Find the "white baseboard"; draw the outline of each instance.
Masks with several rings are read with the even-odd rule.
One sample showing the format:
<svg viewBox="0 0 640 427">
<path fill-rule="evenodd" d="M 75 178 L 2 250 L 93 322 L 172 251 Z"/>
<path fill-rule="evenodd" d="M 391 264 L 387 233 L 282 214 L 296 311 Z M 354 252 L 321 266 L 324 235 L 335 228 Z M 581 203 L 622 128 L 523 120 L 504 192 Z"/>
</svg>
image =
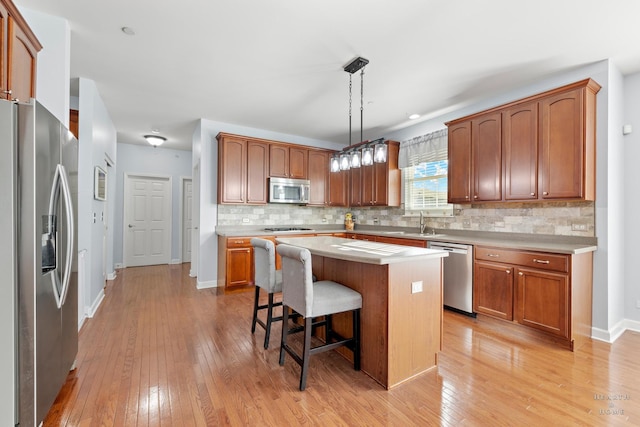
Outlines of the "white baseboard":
<svg viewBox="0 0 640 427">
<path fill-rule="evenodd" d="M 105 296 L 104 291 L 105 290 L 101 289 L 97 297 L 94 301 L 91 307 L 87 307 L 86 314 L 88 318 L 93 318 L 96 312 L 99 307 Z"/>
<path fill-rule="evenodd" d="M 194 270 L 190 270 L 189 275 L 191 277 L 197 277 L 197 272 Z"/>
<path fill-rule="evenodd" d="M 178 264 L 182 264 L 182 260 L 180 259 L 172 259 L 169 264 L 173 264 L 171 265 Z"/>
<path fill-rule="evenodd" d="M 612 343 L 616 341 L 626 330 L 631 330 L 636 332 L 640 332 L 640 322 L 628 319 L 623 319 L 620 321 L 609 330 L 592 327 L 592 338 L 598 340 L 603 341 L 608 343 Z"/>
<path fill-rule="evenodd" d="M 112 272 L 107 274 L 107 280 L 112 281 L 116 279 L 117 275 L 116 271 L 114 271 Z"/>
<path fill-rule="evenodd" d="M 197 289 L 201 289 L 214 288 L 218 287 L 218 282 L 217 280 L 207 281 L 203 281 L 197 280 Z"/>
</svg>

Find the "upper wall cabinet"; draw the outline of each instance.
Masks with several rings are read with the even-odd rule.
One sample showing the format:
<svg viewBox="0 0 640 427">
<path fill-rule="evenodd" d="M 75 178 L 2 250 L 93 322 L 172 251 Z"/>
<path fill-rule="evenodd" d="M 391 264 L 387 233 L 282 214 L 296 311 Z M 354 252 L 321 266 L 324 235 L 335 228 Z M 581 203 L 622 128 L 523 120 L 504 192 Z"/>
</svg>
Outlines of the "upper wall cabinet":
<svg viewBox="0 0 640 427">
<path fill-rule="evenodd" d="M 274 177 L 279 177 L 297 179 L 308 179 L 308 149 L 298 146 L 294 146 L 283 144 L 270 144 L 270 159 L 269 176 Z"/>
<path fill-rule="evenodd" d="M 383 163 L 375 163 L 369 166 L 363 166 L 349 171 L 349 197 L 351 206 L 389 206 L 396 207 L 400 206 L 401 180 L 401 173 L 398 167 L 399 142 L 389 140 L 384 142 L 387 144 L 387 161 Z"/>
<path fill-rule="evenodd" d="M 37 53 L 43 48 L 14 4 L 9 0 L 0 0 L 0 99 L 17 100 L 27 102 L 36 95 L 36 69 Z"/>
<path fill-rule="evenodd" d="M 449 202 L 454 203 L 541 200 L 595 200 L 595 151 L 596 95 L 600 87 L 594 80 L 587 79 L 582 81 L 447 123 L 449 130 Z"/>
<path fill-rule="evenodd" d="M 244 137 L 230 134 L 220 133 L 217 137 L 219 142 L 218 161 L 218 204 L 266 204 L 268 200 L 267 182 L 269 163 L 269 143 L 263 140 Z"/>
<path fill-rule="evenodd" d="M 308 205 L 313 206 L 324 206 L 343 207 L 348 206 L 347 188 L 346 183 L 348 176 L 347 171 L 334 172 L 330 172 L 329 163 L 334 151 L 309 148 L 308 153 L 308 178 L 310 181 L 310 197 Z"/>
</svg>

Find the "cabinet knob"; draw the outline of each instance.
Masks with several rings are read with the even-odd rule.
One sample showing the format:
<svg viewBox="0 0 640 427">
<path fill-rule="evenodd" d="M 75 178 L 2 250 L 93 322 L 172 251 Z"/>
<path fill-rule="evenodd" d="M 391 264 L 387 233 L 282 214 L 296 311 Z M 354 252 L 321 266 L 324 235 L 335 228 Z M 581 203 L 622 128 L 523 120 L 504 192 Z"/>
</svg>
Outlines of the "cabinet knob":
<svg viewBox="0 0 640 427">
<path fill-rule="evenodd" d="M 533 192 L 530 193 L 531 196 L 535 196 L 535 193 Z"/>
<path fill-rule="evenodd" d="M 8 95 L 12 94 L 12 90 L 6 90 L 2 92 L 5 92 L 3 93 Z"/>
<path fill-rule="evenodd" d="M 466 194 L 465 199 L 469 199 L 469 196 L 467 195 Z"/>
<path fill-rule="evenodd" d="M 478 199 L 478 196 L 476 195 L 474 195 L 474 199 Z"/>
<path fill-rule="evenodd" d="M 549 192 L 545 191 L 544 190 L 543 195 L 548 195 L 548 193 Z"/>
<path fill-rule="evenodd" d="M 508 268 L 505 272 L 508 274 L 512 273 L 511 272 L 510 268 L 509 270 Z"/>
<path fill-rule="evenodd" d="M 518 273 L 519 276 L 523 276 L 524 274 L 521 272 Z"/>
</svg>

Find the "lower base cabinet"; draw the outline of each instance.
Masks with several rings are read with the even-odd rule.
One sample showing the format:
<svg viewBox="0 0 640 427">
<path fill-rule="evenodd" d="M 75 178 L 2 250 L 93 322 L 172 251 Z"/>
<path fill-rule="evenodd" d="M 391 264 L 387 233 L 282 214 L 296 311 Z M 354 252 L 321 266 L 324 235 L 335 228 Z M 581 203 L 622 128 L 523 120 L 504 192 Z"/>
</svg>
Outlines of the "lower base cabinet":
<svg viewBox="0 0 640 427">
<path fill-rule="evenodd" d="M 579 254 L 558 254 L 512 250 L 499 248 L 477 246 L 475 253 L 474 278 L 474 311 L 505 320 L 514 321 L 525 326 L 543 331 L 564 344 L 573 350 L 591 336 L 592 281 L 593 257 L 591 252 Z"/>
</svg>

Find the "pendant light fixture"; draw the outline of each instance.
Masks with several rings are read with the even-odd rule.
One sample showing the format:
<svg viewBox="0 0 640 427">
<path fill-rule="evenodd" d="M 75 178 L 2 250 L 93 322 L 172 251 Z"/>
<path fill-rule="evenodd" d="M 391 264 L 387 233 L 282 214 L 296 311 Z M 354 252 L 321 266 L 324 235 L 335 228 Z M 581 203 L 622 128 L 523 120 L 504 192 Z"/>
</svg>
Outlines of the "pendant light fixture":
<svg viewBox="0 0 640 427">
<path fill-rule="evenodd" d="M 341 152 L 335 154 L 330 160 L 330 172 L 337 172 L 363 166 L 370 166 L 376 163 L 385 163 L 387 160 L 387 145 L 382 138 L 372 141 L 363 141 L 363 112 L 364 100 L 363 96 L 364 88 L 364 67 L 370 62 L 362 57 L 358 57 L 344 67 L 344 70 L 350 74 L 349 79 L 349 146 L 344 148 Z M 352 76 L 356 71 L 360 71 L 361 82 L 360 105 L 360 142 L 352 146 Z"/>
</svg>

